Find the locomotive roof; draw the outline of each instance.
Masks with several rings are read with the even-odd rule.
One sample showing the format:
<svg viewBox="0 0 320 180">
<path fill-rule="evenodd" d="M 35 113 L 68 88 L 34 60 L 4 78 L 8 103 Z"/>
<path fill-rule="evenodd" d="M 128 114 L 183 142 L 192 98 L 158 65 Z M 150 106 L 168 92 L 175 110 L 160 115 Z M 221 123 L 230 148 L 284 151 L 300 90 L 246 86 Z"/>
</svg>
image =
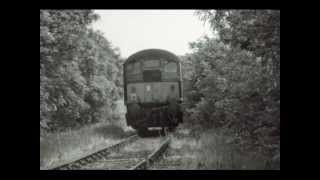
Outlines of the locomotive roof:
<svg viewBox="0 0 320 180">
<path fill-rule="evenodd" d="M 129 62 L 134 61 L 143 57 L 150 56 L 157 56 L 168 57 L 172 60 L 175 61 L 179 61 L 179 58 L 174 54 L 166 50 L 158 49 L 148 49 L 140 51 L 139 51 L 128 57 L 124 64 L 125 64 Z"/>
</svg>

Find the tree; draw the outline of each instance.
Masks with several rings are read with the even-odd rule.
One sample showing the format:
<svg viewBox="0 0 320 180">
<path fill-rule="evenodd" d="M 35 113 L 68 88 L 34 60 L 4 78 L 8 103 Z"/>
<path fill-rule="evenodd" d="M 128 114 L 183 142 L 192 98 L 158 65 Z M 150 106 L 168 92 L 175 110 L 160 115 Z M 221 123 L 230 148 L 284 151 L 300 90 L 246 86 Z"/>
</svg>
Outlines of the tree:
<svg viewBox="0 0 320 180">
<path fill-rule="evenodd" d="M 253 53 L 257 60 L 261 62 L 262 68 L 261 81 L 252 84 L 258 85 L 259 93 L 258 93 L 267 105 L 265 109 L 273 109 L 270 111 L 275 112 L 277 121 L 280 121 L 280 45 L 280 11 L 276 10 L 202 10 L 197 12 L 201 19 L 209 22 L 214 31 L 217 31 L 219 35 L 219 39 L 226 44 L 231 46 L 231 48 L 239 48 Z"/>
<path fill-rule="evenodd" d="M 116 100 L 120 98 L 118 91 L 121 88 L 114 83 L 119 79 L 121 70 L 119 66 L 120 57 L 119 53 L 111 45 L 101 32 L 95 31 L 87 26 L 99 17 L 91 10 L 40 10 L 40 127 L 51 129 L 74 127 L 80 125 L 104 120 L 110 115 L 111 107 Z"/>
<path fill-rule="evenodd" d="M 185 94 L 187 111 L 190 113 L 186 120 L 194 124 L 201 124 L 203 128 L 218 128 L 228 129 L 234 133 L 235 137 L 240 137 L 245 140 L 252 146 L 262 147 L 261 151 L 265 153 L 271 152 L 272 156 L 278 152 L 280 147 L 280 36 L 280 12 L 276 11 L 260 11 L 224 10 L 210 11 L 197 11 L 200 18 L 210 23 L 219 36 L 216 38 L 211 38 L 205 37 L 196 42 L 189 43 L 193 52 L 184 58 L 187 62 L 185 64 L 191 63 L 194 67 L 192 74 L 184 78 L 188 80 Z"/>
<path fill-rule="evenodd" d="M 217 31 L 221 39 L 224 43 L 232 45 L 233 47 L 240 46 L 240 48 L 253 52 L 258 57 L 262 57 L 261 62 L 266 68 L 266 72 L 272 74 L 275 84 L 275 89 L 280 83 L 280 10 L 202 10 L 197 12 L 201 19 L 209 22 L 213 30 Z"/>
</svg>

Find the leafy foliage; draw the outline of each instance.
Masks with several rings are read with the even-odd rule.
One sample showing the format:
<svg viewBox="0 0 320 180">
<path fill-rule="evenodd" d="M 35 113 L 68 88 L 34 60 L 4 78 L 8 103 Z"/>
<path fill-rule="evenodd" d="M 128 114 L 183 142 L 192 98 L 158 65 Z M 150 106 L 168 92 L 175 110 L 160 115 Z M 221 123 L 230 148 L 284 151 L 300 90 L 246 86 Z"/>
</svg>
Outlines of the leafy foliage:
<svg viewBox="0 0 320 180">
<path fill-rule="evenodd" d="M 260 60 L 266 68 L 266 72 L 271 73 L 276 83 L 275 86 L 278 86 L 280 82 L 280 10 L 217 10 L 219 11 L 211 10 L 197 11 L 197 13 L 201 19 L 209 22 L 213 30 L 217 31 L 221 39 L 224 43 L 232 45 L 233 47 L 240 46 L 241 49 L 247 50 L 255 54 L 255 56 L 263 58 Z"/>
<path fill-rule="evenodd" d="M 219 36 L 218 38 L 211 38 L 205 37 L 195 42 L 189 43 L 194 53 L 186 55 L 183 59 L 185 67 L 188 73 L 184 74 L 185 84 L 185 95 L 186 99 L 185 104 L 187 117 L 187 121 L 192 124 L 200 125 L 204 128 L 227 129 L 231 130 L 235 136 L 234 143 L 242 143 L 242 147 L 244 151 L 248 148 L 253 148 L 257 151 L 273 156 L 280 154 L 280 11 L 219 10 L 215 11 L 207 10 L 197 12 L 201 19 L 210 23 Z M 237 141 L 238 137 L 241 141 Z"/>
<path fill-rule="evenodd" d="M 67 127 L 74 127 L 89 123 L 105 120 L 110 114 L 115 101 L 121 97 L 121 80 L 122 72 L 121 68 L 122 61 L 117 49 L 113 48 L 109 42 L 104 38 L 102 33 L 91 30 L 88 25 L 99 18 L 92 10 L 40 10 L 40 129 L 43 128 L 50 130 L 59 129 L 63 129 Z"/>
</svg>

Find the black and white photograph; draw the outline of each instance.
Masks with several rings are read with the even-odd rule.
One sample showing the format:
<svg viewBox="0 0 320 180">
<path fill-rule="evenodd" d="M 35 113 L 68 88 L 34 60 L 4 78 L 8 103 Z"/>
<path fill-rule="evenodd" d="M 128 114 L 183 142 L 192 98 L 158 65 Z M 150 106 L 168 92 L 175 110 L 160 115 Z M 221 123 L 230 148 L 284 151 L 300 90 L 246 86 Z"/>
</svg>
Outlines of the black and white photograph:
<svg viewBox="0 0 320 180">
<path fill-rule="evenodd" d="M 40 9 L 40 170 L 280 170 L 280 10 L 272 9 L 113 9 Z"/>
</svg>

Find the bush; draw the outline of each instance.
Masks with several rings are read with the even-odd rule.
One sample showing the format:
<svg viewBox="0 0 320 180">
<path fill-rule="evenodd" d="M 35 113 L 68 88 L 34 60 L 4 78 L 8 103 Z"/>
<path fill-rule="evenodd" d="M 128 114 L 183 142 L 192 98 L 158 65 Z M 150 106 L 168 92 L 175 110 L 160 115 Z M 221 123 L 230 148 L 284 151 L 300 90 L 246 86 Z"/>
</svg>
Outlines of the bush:
<svg viewBox="0 0 320 180">
<path fill-rule="evenodd" d="M 236 143 L 241 141 L 239 137 L 235 137 L 231 134 L 226 131 L 213 129 L 203 133 L 199 140 L 201 149 L 198 153 L 198 169 L 211 169 L 226 170 L 231 169 L 235 170 L 236 169 L 240 170 L 245 169 L 272 169 L 268 165 L 269 158 L 265 157 L 260 154 L 253 151 L 241 151 L 240 144 Z"/>
<path fill-rule="evenodd" d="M 218 10 L 216 11 L 206 10 L 199 12 L 201 18 L 208 21 L 217 32 L 219 36 L 215 38 L 204 37 L 196 42 L 189 43 L 193 53 L 189 54 L 183 58 L 185 67 L 183 68 L 189 72 L 184 74 L 185 86 L 185 114 L 187 114 L 185 121 L 195 127 L 201 125 L 204 129 L 227 130 L 235 137 L 239 138 L 239 142 L 235 143 L 240 150 L 244 151 L 248 149 L 270 159 L 280 159 L 280 44 L 280 12 L 268 10 L 257 11 L 249 10 Z M 222 139 L 217 136 L 216 144 Z M 226 152 L 233 152 L 232 148 L 230 147 Z M 263 21 L 264 25 L 260 26 Z"/>
<path fill-rule="evenodd" d="M 125 132 L 121 127 L 114 125 L 105 125 L 107 126 L 102 126 L 95 129 L 95 132 L 99 135 L 103 136 L 104 137 L 121 138 L 122 138 L 126 137 L 126 133 Z"/>
</svg>

